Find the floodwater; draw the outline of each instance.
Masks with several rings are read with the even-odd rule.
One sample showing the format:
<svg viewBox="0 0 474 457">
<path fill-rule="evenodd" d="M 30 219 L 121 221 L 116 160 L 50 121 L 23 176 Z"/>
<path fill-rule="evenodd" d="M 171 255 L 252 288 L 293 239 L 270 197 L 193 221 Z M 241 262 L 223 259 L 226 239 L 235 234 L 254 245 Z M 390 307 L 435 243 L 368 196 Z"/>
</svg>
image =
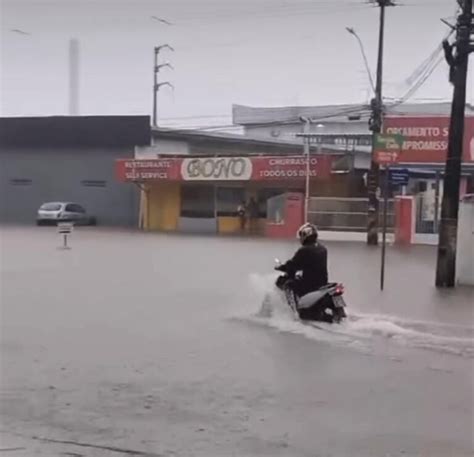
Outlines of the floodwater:
<svg viewBox="0 0 474 457">
<path fill-rule="evenodd" d="M 293 321 L 276 299 L 271 318 L 259 315 L 261 301 L 273 282 L 273 258 L 288 258 L 296 246 L 290 242 L 158 235 L 95 229 L 76 229 L 70 239 L 71 250 L 57 249 L 61 242 L 54 228 L 1 228 L 1 446 L 2 454 L 16 456 L 106 456 L 113 455 L 214 456 L 467 456 L 473 453 L 473 341 L 474 329 L 472 289 L 439 292 L 433 287 L 435 252 L 432 248 L 417 248 L 405 251 L 388 250 L 386 292 L 378 292 L 379 251 L 361 244 L 339 243 L 328 244 L 332 279 L 344 282 L 351 318 L 340 327 L 315 328 Z"/>
</svg>

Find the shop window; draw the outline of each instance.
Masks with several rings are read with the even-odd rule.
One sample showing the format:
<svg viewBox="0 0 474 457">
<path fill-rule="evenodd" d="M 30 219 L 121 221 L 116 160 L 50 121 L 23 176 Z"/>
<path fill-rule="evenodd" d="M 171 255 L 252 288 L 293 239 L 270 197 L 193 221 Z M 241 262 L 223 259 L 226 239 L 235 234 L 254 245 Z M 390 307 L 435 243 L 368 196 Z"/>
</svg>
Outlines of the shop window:
<svg viewBox="0 0 474 457">
<path fill-rule="evenodd" d="M 238 208 L 245 200 L 245 192 L 244 188 L 234 187 L 219 187 L 217 190 L 217 212 L 218 216 L 227 216 L 234 217 L 238 216 Z"/>
<path fill-rule="evenodd" d="M 16 186 L 28 186 L 32 184 L 32 180 L 27 178 L 14 178 L 10 180 L 10 184 Z"/>
<path fill-rule="evenodd" d="M 281 194 L 276 196 L 272 197 L 267 200 L 267 212 L 266 219 L 272 223 L 279 224 L 283 222 L 284 209 L 286 201 L 283 194 Z"/>
<path fill-rule="evenodd" d="M 181 217 L 198 218 L 215 218 L 214 202 L 215 198 L 214 187 L 206 185 L 183 185 L 181 193 Z"/>
<path fill-rule="evenodd" d="M 268 188 L 266 189 L 260 189 L 257 193 L 257 201 L 259 213 L 259 218 L 267 218 L 267 202 L 269 198 L 279 195 L 283 194 L 285 192 L 281 189 L 276 189 Z"/>
<path fill-rule="evenodd" d="M 417 192 L 419 193 L 428 191 L 427 190 L 427 182 L 425 181 L 419 181 L 417 187 Z"/>
</svg>

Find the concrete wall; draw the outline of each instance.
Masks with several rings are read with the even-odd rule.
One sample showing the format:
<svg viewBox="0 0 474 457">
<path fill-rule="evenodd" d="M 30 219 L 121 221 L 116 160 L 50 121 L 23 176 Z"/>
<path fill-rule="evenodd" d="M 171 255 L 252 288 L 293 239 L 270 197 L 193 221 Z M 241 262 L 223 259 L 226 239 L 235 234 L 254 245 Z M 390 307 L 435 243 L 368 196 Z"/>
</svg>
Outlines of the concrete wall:
<svg viewBox="0 0 474 457">
<path fill-rule="evenodd" d="M 114 172 L 115 159 L 133 157 L 133 147 L 105 147 L 97 148 L 83 147 L 79 148 L 65 147 L 52 148 L 26 147 L 19 148 L 4 146 L 0 150 L 0 222 L 31 224 L 35 222 L 37 209 L 43 203 L 49 201 L 73 201 L 83 205 L 91 215 L 96 216 L 99 225 L 124 226 L 137 226 L 138 218 L 139 192 L 135 185 L 121 183 L 116 180 Z"/>
</svg>

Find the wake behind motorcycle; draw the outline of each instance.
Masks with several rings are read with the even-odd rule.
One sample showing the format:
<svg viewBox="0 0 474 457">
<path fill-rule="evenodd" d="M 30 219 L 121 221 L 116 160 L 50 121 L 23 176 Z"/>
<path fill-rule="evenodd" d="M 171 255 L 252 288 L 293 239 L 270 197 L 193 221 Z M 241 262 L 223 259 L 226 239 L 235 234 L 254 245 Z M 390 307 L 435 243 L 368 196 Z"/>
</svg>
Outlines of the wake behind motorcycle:
<svg viewBox="0 0 474 457">
<path fill-rule="evenodd" d="M 293 286 L 298 279 L 298 275 L 292 277 L 284 273 L 277 278 L 275 285 L 278 289 L 283 292 L 285 300 L 297 318 L 306 321 L 316 321 L 330 323 L 339 323 L 348 316 L 345 311 L 346 304 L 343 297 L 344 291 L 344 286 L 339 283 L 330 283 L 314 291 L 300 297 L 296 293 Z M 278 259 L 275 259 L 277 266 L 281 265 Z"/>
</svg>

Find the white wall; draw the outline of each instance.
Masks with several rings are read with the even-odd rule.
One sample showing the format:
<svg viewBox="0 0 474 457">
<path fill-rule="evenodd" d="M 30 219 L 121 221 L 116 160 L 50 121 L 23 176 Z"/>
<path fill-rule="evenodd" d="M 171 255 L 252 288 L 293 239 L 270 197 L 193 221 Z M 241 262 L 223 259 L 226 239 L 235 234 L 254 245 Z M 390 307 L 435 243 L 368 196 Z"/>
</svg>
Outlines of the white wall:
<svg viewBox="0 0 474 457">
<path fill-rule="evenodd" d="M 456 259 L 456 277 L 458 284 L 474 286 L 474 198 L 469 199 L 471 200 L 466 199 L 460 203 L 458 226 L 457 252 Z"/>
</svg>

